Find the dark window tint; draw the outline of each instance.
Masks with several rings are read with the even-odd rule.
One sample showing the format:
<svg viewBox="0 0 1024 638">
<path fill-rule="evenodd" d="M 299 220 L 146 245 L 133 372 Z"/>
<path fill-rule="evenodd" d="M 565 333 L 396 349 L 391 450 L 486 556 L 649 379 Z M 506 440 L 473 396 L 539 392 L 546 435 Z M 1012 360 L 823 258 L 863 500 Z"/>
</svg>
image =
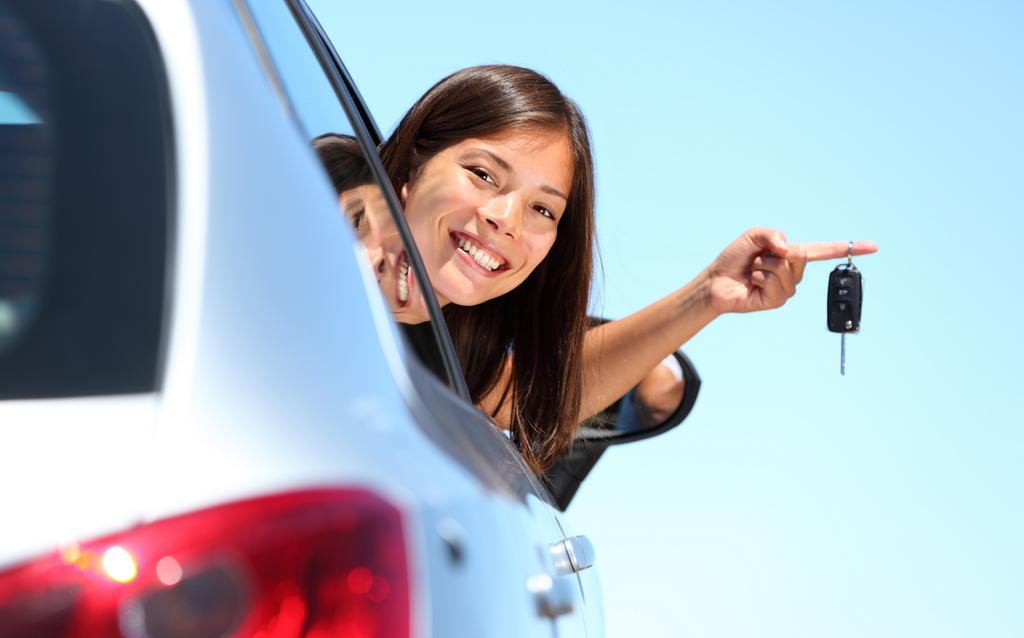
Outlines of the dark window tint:
<svg viewBox="0 0 1024 638">
<path fill-rule="evenodd" d="M 0 398 L 25 398 L 146 392 L 156 388 L 163 307 L 169 197 L 169 128 L 163 74 L 151 32 L 137 8 L 129 3 L 89 0 L 27 0 L 0 5 Z"/>
</svg>

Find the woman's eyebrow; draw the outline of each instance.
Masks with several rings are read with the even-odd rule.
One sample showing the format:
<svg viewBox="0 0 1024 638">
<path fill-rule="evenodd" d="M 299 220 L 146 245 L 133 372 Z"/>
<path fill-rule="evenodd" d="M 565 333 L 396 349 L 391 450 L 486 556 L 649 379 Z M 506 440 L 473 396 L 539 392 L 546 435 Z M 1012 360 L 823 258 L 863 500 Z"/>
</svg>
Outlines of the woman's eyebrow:
<svg viewBox="0 0 1024 638">
<path fill-rule="evenodd" d="M 545 185 L 541 187 L 541 190 L 553 195 L 557 196 L 567 201 L 567 196 L 556 189 L 550 186 Z"/>
<path fill-rule="evenodd" d="M 481 148 L 475 147 L 468 150 L 482 153 L 488 156 L 504 170 L 511 171 L 511 167 L 509 163 L 491 151 Z"/>
<path fill-rule="evenodd" d="M 358 207 L 363 206 L 363 198 L 359 196 L 353 196 L 346 199 L 342 199 L 342 205 L 347 209 L 357 208 Z"/>
<path fill-rule="evenodd" d="M 511 166 L 503 159 L 491 151 L 483 148 L 474 147 L 469 150 L 480 152 L 488 156 L 504 170 L 508 171 L 512 171 Z M 567 201 L 567 196 L 555 188 L 544 184 L 540 189 L 545 192 L 562 198 Z"/>
</svg>

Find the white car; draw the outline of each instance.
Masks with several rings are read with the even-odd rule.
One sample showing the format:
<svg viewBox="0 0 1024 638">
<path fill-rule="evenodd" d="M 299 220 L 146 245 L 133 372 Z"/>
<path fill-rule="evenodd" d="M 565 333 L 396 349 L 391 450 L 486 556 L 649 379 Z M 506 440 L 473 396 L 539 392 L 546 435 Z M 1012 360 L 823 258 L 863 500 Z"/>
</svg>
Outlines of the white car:
<svg viewBox="0 0 1024 638">
<path fill-rule="evenodd" d="M 584 430 L 583 440 L 547 478 L 531 473 L 508 438 L 471 405 L 441 320 L 430 337 L 448 372 L 440 380 L 421 364 L 385 304 L 309 141 L 325 131 L 357 136 L 401 226 L 401 217 L 375 151 L 380 135 L 333 49 L 302 0 L 24 0 L 0 4 L 0 513 L 0 637 L 13 637 L 434 636 L 450 638 L 603 636 L 600 599 L 590 544 L 568 528 L 560 513 L 607 445 L 661 433 L 681 421 L 693 404 L 700 383 L 685 357 L 686 393 L 675 415 L 654 429 L 630 429 L 627 418 Z"/>
</svg>

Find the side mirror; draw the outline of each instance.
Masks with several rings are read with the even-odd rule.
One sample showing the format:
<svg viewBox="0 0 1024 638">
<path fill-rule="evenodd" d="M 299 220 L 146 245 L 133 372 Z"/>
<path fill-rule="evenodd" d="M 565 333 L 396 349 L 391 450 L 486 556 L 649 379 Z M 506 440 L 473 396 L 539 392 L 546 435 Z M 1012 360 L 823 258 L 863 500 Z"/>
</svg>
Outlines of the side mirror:
<svg viewBox="0 0 1024 638">
<path fill-rule="evenodd" d="M 653 400 L 644 400 L 645 388 L 636 387 L 603 412 L 583 423 L 579 435 L 568 452 L 545 473 L 545 480 L 552 497 L 562 512 L 566 509 L 583 481 L 609 446 L 635 441 L 659 435 L 679 425 L 691 412 L 700 389 L 701 379 L 689 358 L 679 350 L 672 354 L 681 371 L 683 391 L 655 387 L 645 394 L 653 396 Z M 667 398 L 676 405 L 664 405 Z"/>
</svg>

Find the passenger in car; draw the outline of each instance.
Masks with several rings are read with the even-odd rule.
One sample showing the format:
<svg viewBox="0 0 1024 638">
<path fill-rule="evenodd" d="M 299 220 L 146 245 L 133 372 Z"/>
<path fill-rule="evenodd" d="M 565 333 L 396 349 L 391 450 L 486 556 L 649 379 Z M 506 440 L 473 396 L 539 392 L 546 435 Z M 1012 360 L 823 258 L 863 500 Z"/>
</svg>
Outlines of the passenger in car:
<svg viewBox="0 0 1024 638">
<path fill-rule="evenodd" d="M 381 149 L 381 157 L 405 209 L 405 214 L 448 324 L 474 402 L 510 430 L 528 464 L 541 471 L 553 463 L 571 443 L 581 419 L 597 413 L 653 373 L 659 363 L 720 314 L 778 308 L 794 293 L 807 261 L 847 256 L 847 243 L 788 244 L 782 232 L 763 228 L 748 229 L 687 285 L 626 318 L 590 328 L 587 317 L 594 243 L 594 193 L 593 166 L 586 124 L 578 108 L 545 77 L 533 71 L 514 66 L 486 66 L 464 69 L 438 82 L 410 110 Z M 876 251 L 872 242 L 855 242 L 855 256 Z M 427 321 L 426 314 L 405 319 Z"/>
</svg>

